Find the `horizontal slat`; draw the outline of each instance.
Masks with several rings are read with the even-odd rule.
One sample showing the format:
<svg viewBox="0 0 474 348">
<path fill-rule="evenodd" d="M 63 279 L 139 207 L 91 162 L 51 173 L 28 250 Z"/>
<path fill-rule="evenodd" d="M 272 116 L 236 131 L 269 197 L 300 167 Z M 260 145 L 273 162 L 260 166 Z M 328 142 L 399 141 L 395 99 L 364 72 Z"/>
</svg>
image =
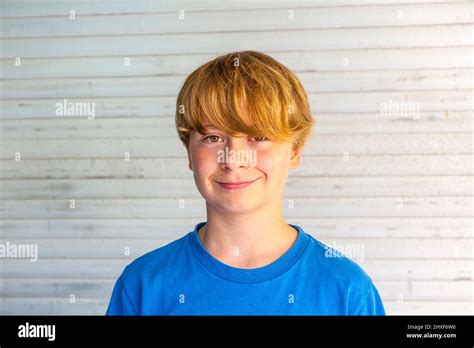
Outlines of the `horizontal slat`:
<svg viewBox="0 0 474 348">
<path fill-rule="evenodd" d="M 124 217 L 137 218 L 168 218 L 191 217 L 198 218 L 205 215 L 205 200 L 201 198 L 195 198 L 181 199 L 177 198 L 167 199 L 75 199 L 75 208 L 70 208 L 70 199 L 54 200 L 6 200 L 0 201 L 0 217 L 5 218 L 120 218 Z M 450 216 L 466 217 L 472 215 L 473 203 L 473 197 L 465 196 L 463 197 L 369 197 L 347 198 L 343 197 L 329 198 L 295 198 L 291 207 L 284 206 L 283 210 L 286 216 L 294 218 L 313 217 L 316 211 L 318 217 L 412 217 L 417 216 L 421 217 Z"/>
<path fill-rule="evenodd" d="M 115 280 L 111 279 L 103 280 L 95 279 L 91 280 L 85 279 L 64 279 L 60 280 L 54 279 L 1 279 L 0 297 L 23 297 L 34 296 L 37 298 L 56 298 L 60 297 L 69 298 L 71 294 L 78 297 L 91 298 L 107 298 L 111 293 Z"/>
<path fill-rule="evenodd" d="M 65 298 L 42 298 L 30 297 L 0 298 L 0 314 L 3 315 L 105 315 L 110 297 L 98 299 L 94 298 L 87 299 L 85 298 L 77 298 L 74 303 L 70 303 L 70 298 L 69 296 Z"/>
<path fill-rule="evenodd" d="M 473 315 L 474 311 L 473 302 L 471 301 L 458 302 L 440 301 L 435 301 L 388 301 L 384 302 L 385 310 L 388 315 Z"/>
<path fill-rule="evenodd" d="M 472 67 L 473 63 L 471 59 L 471 47 L 453 47 L 447 48 L 426 47 L 428 48 L 380 49 L 364 49 L 306 52 L 270 52 L 271 56 L 286 65 L 298 74 L 305 71 L 342 71 L 375 70 L 426 69 Z M 191 71 L 208 61 L 215 58 L 215 54 L 183 54 L 179 55 L 136 56 L 129 57 L 129 65 L 125 66 L 125 61 L 123 57 L 96 57 L 66 58 L 58 57 L 49 59 L 23 58 L 21 67 L 16 67 L 13 59 L 6 59 L 0 60 L 0 77 L 5 78 L 43 78 L 74 77 L 150 76 L 165 75 L 179 75 L 186 71 Z"/>
<path fill-rule="evenodd" d="M 325 177 L 296 177 L 290 176 L 285 186 L 284 199 L 292 199 L 314 197 L 367 197 L 380 196 L 401 198 L 408 196 L 467 196 L 472 183 L 472 178 L 468 176 L 448 176 L 382 177 L 341 177 L 337 178 Z M 193 180 L 171 179 L 130 179 L 126 180 L 108 179 L 60 180 L 16 180 L 0 186 L 0 198 L 5 199 L 69 199 L 73 196 L 77 199 L 97 198 L 106 199 L 135 198 L 199 198 L 199 193 Z"/>
<path fill-rule="evenodd" d="M 47 0 L 42 2 L 43 6 L 38 6 L 33 0 L 4 0 L 2 6 L 2 12 L 1 16 L 5 18 L 12 17 L 53 16 L 69 16 L 69 11 L 72 9 L 76 11 L 77 15 L 114 15 L 128 13 L 176 12 L 182 9 L 187 11 L 220 10 L 254 9 L 265 8 L 304 8 L 309 6 L 328 7 L 336 6 L 379 5 L 413 3 L 447 3 L 456 2 L 459 0 L 339 0 L 332 0 L 329 4 L 327 0 L 310 0 L 295 2 L 284 0 L 259 0 L 258 2 L 237 0 L 229 0 L 225 2 L 214 1 L 210 4 L 208 1 L 202 2 L 195 2 L 183 0 L 177 0 L 170 2 L 166 1 L 148 0 L 134 0 L 133 4 L 128 1 L 122 0 L 114 1 L 113 7 L 107 2 L 102 3 L 92 0 L 83 0 L 73 5 L 67 0 Z"/>
<path fill-rule="evenodd" d="M 24 160 L 53 158 L 123 158 L 127 152 L 130 158 L 173 158 L 181 156 L 183 152 L 183 145 L 174 133 L 172 137 L 121 139 L 56 139 L 14 140 L 0 141 L 0 159 L 13 159 L 18 151 Z M 363 135 L 313 134 L 312 138 L 306 145 L 304 149 L 304 155 L 330 155 L 334 156 L 346 154 L 349 156 L 354 155 L 395 155 L 418 154 L 457 154 L 474 152 L 472 132 L 461 133 L 395 134 Z M 259 155 L 257 151 L 256 158 L 258 164 Z M 226 146 L 222 144 L 222 150 Z"/>
<path fill-rule="evenodd" d="M 55 139 L 68 139 L 147 138 L 154 137 L 158 139 L 165 136 L 177 136 L 174 120 L 174 117 L 135 117 L 131 118 L 97 118 L 92 122 L 84 118 L 29 119 L 3 120 L 0 124 L 0 132 L 2 140 Z M 399 115 L 394 115 L 386 117 L 381 117 L 380 113 L 366 114 L 319 114 L 315 116 L 316 121 L 314 138 L 322 134 L 379 134 L 403 133 L 408 135 L 414 133 L 455 133 L 464 132 L 472 126 L 473 118 L 472 111 L 421 111 L 418 117 Z"/>
<path fill-rule="evenodd" d="M 328 246 L 333 248 L 339 250 L 362 264 L 365 260 L 376 259 L 404 259 L 416 257 L 418 259 L 426 259 L 430 258 L 437 259 L 446 259 L 459 258 L 474 259 L 474 254 L 472 253 L 473 243 L 472 238 L 464 239 L 445 239 L 441 240 L 437 239 L 392 239 L 389 244 L 386 240 L 360 239 L 334 239 L 330 237 L 318 238 Z"/>
<path fill-rule="evenodd" d="M 0 26 L 1 36 L 5 38 L 24 37 L 44 37 L 96 35 L 143 34 L 151 34 L 175 32 L 182 33 L 227 31 L 301 29 L 330 28 L 343 28 L 387 26 L 467 23 L 472 21 L 470 14 L 471 2 L 446 4 L 406 4 L 382 6 L 311 7 L 300 9 L 264 9 L 221 11 L 210 6 L 208 11 L 188 11 L 182 20 L 178 11 L 163 13 L 135 14 L 120 14 L 113 16 L 89 16 L 78 13 L 76 19 L 72 20 L 66 15 L 59 17 L 51 18 L 3 19 Z M 294 12 L 291 20 L 289 10 Z"/>
<path fill-rule="evenodd" d="M 309 94 L 310 107 L 315 115 L 323 113 L 360 113 L 375 112 L 381 114 L 383 104 L 390 112 L 385 115 L 388 119 L 397 119 L 401 116 L 411 118 L 417 118 L 416 112 L 407 112 L 409 107 L 419 107 L 421 117 L 425 114 L 425 110 L 445 112 L 448 118 L 450 112 L 460 110 L 464 111 L 472 109 L 472 99 L 469 91 L 461 90 L 439 90 L 435 91 L 419 91 L 331 93 Z M 161 116 L 170 117 L 176 113 L 176 97 L 99 98 L 88 98 L 77 99 L 67 98 L 67 102 L 95 102 L 95 119 L 107 117 L 154 117 Z M 48 118 L 52 119 L 71 118 L 78 118 L 87 119 L 87 116 L 56 116 L 56 102 L 63 102 L 63 99 L 26 99 L 22 100 L 3 100 L 1 119 L 36 118 Z M 400 109 L 403 105 L 405 110 L 401 109 L 397 112 L 390 106 L 389 102 L 398 103 Z"/>
<path fill-rule="evenodd" d="M 24 279 L 46 278 L 55 279 L 61 279 L 74 277 L 78 279 L 82 278 L 95 279 L 117 279 L 120 274 L 123 270 L 131 261 L 130 259 L 100 260 L 92 260 L 83 259 L 79 260 L 73 259 L 39 259 L 33 263 L 28 261 L 10 258 L 12 259 L 2 259 L 0 262 L 1 267 L 0 276 L 2 281 L 9 278 Z"/>
<path fill-rule="evenodd" d="M 132 159 L 128 162 L 123 159 L 59 159 L 14 161 L 14 160 L 0 160 L 0 177 L 4 179 L 95 179 L 170 178 L 186 178 L 193 181 L 192 174 L 188 167 L 185 150 L 183 146 L 183 158 L 149 159 Z M 299 168 L 293 169 L 290 173 L 296 176 L 381 176 L 455 175 L 468 175 L 472 174 L 471 162 L 474 156 L 461 154 L 449 155 L 382 155 L 378 156 L 358 155 L 348 156 L 346 161 L 342 153 L 340 156 L 303 156 L 302 163 Z M 304 163 L 318 163 L 318 166 L 309 166 Z"/>
<path fill-rule="evenodd" d="M 108 78 L 70 79 L 8 80 L 3 81 L 1 97 L 7 99 L 54 98 L 75 98 L 130 97 L 144 97 L 177 95 L 181 85 L 186 76 L 177 76 Z M 404 91 L 449 89 L 454 90 L 471 88 L 473 69 L 439 69 L 433 70 L 373 71 L 331 72 L 322 72 L 300 73 L 299 77 L 308 93 L 347 92 L 394 91 Z M 57 100 L 56 103 L 62 104 L 64 100 Z"/>
<path fill-rule="evenodd" d="M 4 280 L 10 278 L 27 280 L 41 278 L 62 279 L 66 278 L 107 279 L 116 279 L 131 260 L 127 259 L 111 259 L 106 261 L 91 259 L 40 259 L 33 263 L 27 260 L 11 259 L 2 259 L 0 263 L 1 267 L 0 277 Z M 387 280 L 411 281 L 418 280 L 455 280 L 472 281 L 472 269 L 474 264 L 474 260 L 382 260 L 365 260 L 359 263 L 374 281 Z"/>
<path fill-rule="evenodd" d="M 366 260 L 358 263 L 365 271 L 378 285 L 380 281 L 387 280 L 406 280 L 409 286 L 412 280 L 444 280 L 467 281 L 473 282 L 473 272 L 474 260 L 429 260 Z M 391 289 L 389 288 L 384 291 L 385 296 Z"/>
<path fill-rule="evenodd" d="M 54 238 L 95 238 L 114 239 L 119 238 L 142 239 L 151 239 L 156 237 L 172 239 L 187 232 L 192 231 L 197 223 L 206 219 L 184 217 L 177 219 L 170 218 L 132 219 L 47 219 L 49 218 L 20 220 L 4 219 L 0 220 L 0 228 L 3 234 L 3 238 L 22 238 L 31 239 Z M 472 238 L 472 217 L 444 217 L 421 217 L 345 218 L 340 216 L 332 218 L 287 218 L 287 222 L 300 226 L 306 231 L 313 234 L 317 238 L 373 238 L 377 239 L 384 238 L 436 238 Z M 288 206 L 288 200 L 283 203 Z"/>
<path fill-rule="evenodd" d="M 7 297 L 27 297 L 33 295 L 38 298 L 62 297 L 68 298 L 72 295 L 85 298 L 107 298 L 111 293 L 116 280 L 108 280 L 64 279 L 60 280 L 54 279 L 1 279 L 2 285 L 0 289 L 0 296 Z M 375 283 L 384 300 L 393 301 L 401 300 L 414 301 L 420 300 L 425 301 L 466 301 L 471 300 L 473 283 L 472 281 L 379 281 Z"/>
<path fill-rule="evenodd" d="M 6 240 L 2 239 L 1 241 L 6 247 L 8 242 L 10 246 L 19 244 L 33 246 L 28 248 L 26 256 L 23 260 L 31 263 L 31 267 L 34 267 L 34 259 L 49 258 L 65 258 L 72 259 L 76 258 L 85 259 L 108 259 L 112 258 L 117 259 L 133 259 L 159 247 L 170 243 L 172 239 L 165 239 L 158 237 L 151 239 L 143 239 L 139 240 L 127 239 L 116 239 L 112 240 L 104 239 L 71 239 L 67 240 L 55 239 L 20 240 L 12 239 Z M 176 235 L 173 239 L 181 237 Z M 35 250 L 37 250 L 37 254 L 35 256 Z"/>
<path fill-rule="evenodd" d="M 111 55 L 115 56 L 189 53 L 205 53 L 214 52 L 217 46 L 221 52 L 226 52 L 238 50 L 260 50 L 264 51 L 279 50 L 322 50 L 374 48 L 417 47 L 468 46 L 472 44 L 470 32 L 471 24 L 456 24 L 454 25 L 442 25 L 403 27 L 323 29 L 272 31 L 224 32 L 213 33 L 167 34 L 133 35 L 54 38 L 5 39 L 2 45 L 2 58 L 29 57 L 67 57 Z M 186 45 L 178 45 L 177 42 L 186 42 Z"/>
<path fill-rule="evenodd" d="M 399 259 L 413 259 L 415 255 L 417 259 L 473 259 L 474 256 L 472 252 L 473 244 L 472 239 L 393 239 L 388 243 L 382 239 L 377 240 L 371 239 L 341 239 L 319 238 L 322 243 L 342 251 L 344 247 L 354 254 L 354 259 L 363 261 L 373 259 L 384 259 L 388 260 Z M 38 254 L 36 258 L 58 258 L 111 259 L 135 258 L 168 243 L 186 233 L 182 234 L 171 239 L 97 239 L 39 239 L 23 240 L 9 239 L 9 244 L 20 244 L 37 245 Z M 29 255 L 33 261 L 28 258 L 24 262 L 31 262 L 33 268 L 35 255 Z M 359 250 L 361 255 L 355 254 Z M 348 251 L 346 256 L 350 256 Z"/>
</svg>

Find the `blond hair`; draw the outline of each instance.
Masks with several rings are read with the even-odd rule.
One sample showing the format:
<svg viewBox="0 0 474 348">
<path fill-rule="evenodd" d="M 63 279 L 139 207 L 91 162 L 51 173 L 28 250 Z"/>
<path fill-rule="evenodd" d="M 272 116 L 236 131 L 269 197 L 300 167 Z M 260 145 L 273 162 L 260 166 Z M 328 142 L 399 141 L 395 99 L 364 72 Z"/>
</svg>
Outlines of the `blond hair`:
<svg viewBox="0 0 474 348">
<path fill-rule="evenodd" d="M 280 141 L 289 141 L 295 146 L 303 146 L 311 134 L 315 121 L 311 114 L 306 92 L 298 78 L 286 67 L 268 55 L 254 51 L 241 51 L 220 56 L 194 70 L 186 79 L 177 97 L 175 123 L 178 134 L 185 147 L 189 148 L 189 136 L 192 129 L 204 134 L 203 116 L 205 116 L 213 126 L 224 131 L 233 136 L 240 133 L 255 137 L 265 136 L 271 140 Z"/>
</svg>

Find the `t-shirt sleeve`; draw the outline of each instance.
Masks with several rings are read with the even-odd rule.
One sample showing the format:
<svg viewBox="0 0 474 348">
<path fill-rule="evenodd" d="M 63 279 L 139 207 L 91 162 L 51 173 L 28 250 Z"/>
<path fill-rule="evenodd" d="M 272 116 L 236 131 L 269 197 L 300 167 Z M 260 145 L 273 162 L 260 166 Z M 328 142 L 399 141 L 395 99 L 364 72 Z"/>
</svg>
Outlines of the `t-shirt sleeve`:
<svg viewBox="0 0 474 348">
<path fill-rule="evenodd" d="M 107 316 L 116 315 L 139 315 L 132 301 L 131 300 L 123 281 L 123 275 L 118 278 L 118 279 L 114 287 L 109 304 L 106 314 Z"/>
<path fill-rule="evenodd" d="M 368 292 L 363 298 L 361 302 L 352 314 L 353 315 L 368 315 L 381 316 L 385 315 L 385 310 L 380 296 L 377 290 L 372 283 Z"/>
</svg>

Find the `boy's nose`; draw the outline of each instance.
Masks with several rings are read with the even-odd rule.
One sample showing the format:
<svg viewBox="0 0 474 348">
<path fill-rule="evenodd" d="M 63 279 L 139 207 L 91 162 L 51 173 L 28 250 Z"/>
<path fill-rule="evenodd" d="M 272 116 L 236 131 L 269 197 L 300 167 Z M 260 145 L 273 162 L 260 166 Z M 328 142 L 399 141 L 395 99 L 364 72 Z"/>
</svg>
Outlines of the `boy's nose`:
<svg viewBox="0 0 474 348">
<path fill-rule="evenodd" d="M 248 153 L 250 149 L 244 137 L 240 138 L 232 138 L 226 145 L 225 150 L 224 162 L 220 164 L 225 168 L 230 170 L 234 170 L 240 168 L 245 168 L 249 166 L 249 157 Z"/>
</svg>

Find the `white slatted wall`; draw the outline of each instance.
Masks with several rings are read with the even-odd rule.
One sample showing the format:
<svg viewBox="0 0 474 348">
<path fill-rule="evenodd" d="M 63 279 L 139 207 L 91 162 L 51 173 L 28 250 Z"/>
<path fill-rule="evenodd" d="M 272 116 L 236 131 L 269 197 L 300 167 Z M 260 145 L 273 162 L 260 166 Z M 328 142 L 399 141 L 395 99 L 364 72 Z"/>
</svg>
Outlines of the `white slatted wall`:
<svg viewBox="0 0 474 348">
<path fill-rule="evenodd" d="M 359 263 L 372 276 L 383 297 L 388 314 L 472 314 L 473 280 L 473 134 L 473 72 L 472 1 L 347 0 L 286 3 L 281 1 L 65 1 L 29 1 L 9 0 L 1 2 L 1 53 L 0 228 L 3 243 L 38 244 L 38 261 L 9 257 L 0 260 L 1 314 L 104 314 L 115 279 L 131 260 L 189 232 L 198 221 L 205 221 L 205 207 L 187 167 L 186 154 L 174 130 L 174 102 L 181 83 L 194 68 L 220 54 L 238 50 L 258 50 L 272 55 L 295 71 L 307 88 L 317 123 L 312 140 L 305 149 L 302 166 L 290 174 L 285 195 L 285 214 L 287 222 L 299 224 L 309 233 L 331 246 L 364 245 L 364 260 Z M 64 101 L 95 103 L 95 118 L 55 115 L 56 103 Z M 130 153 L 130 161 L 123 160 L 126 152 Z"/>
</svg>

